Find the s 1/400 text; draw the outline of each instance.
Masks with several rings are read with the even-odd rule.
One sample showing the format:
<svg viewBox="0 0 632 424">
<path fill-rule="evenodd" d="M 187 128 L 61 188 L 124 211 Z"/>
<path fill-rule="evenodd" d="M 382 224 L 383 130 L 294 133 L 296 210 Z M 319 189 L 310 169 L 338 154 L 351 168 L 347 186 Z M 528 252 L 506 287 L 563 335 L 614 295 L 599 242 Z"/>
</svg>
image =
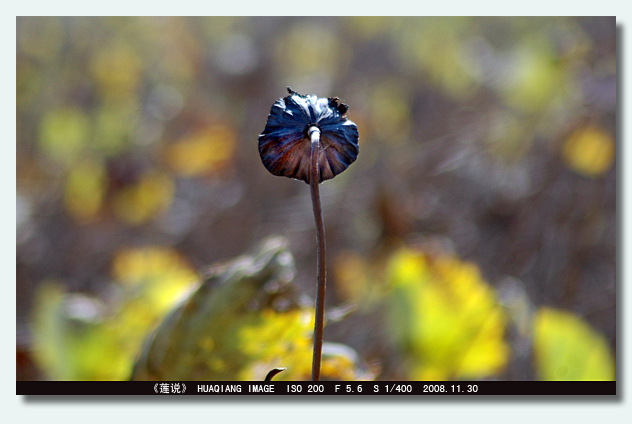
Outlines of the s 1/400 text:
<svg viewBox="0 0 632 424">
<path fill-rule="evenodd" d="M 464 385 L 458 384 L 423 384 L 421 388 L 423 393 L 444 393 L 448 394 L 457 393 L 478 393 L 478 384 L 468 384 Z M 413 384 L 391 383 L 393 384 L 373 384 L 373 393 L 384 393 L 388 394 L 393 393 L 413 393 Z"/>
</svg>

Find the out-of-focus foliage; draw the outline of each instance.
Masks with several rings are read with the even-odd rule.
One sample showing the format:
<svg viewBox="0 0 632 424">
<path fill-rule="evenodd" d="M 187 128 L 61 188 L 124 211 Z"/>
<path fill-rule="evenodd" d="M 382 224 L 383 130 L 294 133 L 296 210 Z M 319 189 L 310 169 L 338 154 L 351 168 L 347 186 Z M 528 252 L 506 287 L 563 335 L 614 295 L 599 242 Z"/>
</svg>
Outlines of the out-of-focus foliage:
<svg viewBox="0 0 632 424">
<path fill-rule="evenodd" d="M 532 347 L 525 360 L 532 358 L 539 380 L 615 380 L 615 366 L 611 352 L 602 334 L 591 327 L 580 317 L 572 313 L 544 307 L 532 313 L 531 301 L 522 292 L 501 300 L 494 290 L 482 278 L 479 270 L 474 264 L 465 262 L 445 252 L 425 252 L 419 249 L 403 248 L 393 253 L 386 263 L 368 263 L 361 258 L 347 253 L 341 256 L 336 264 L 337 280 L 343 285 L 337 288 L 342 298 L 363 304 L 371 310 L 384 298 L 389 339 L 397 356 L 394 373 L 401 379 L 418 380 L 439 380 L 497 378 L 504 374 L 512 356 L 508 333 L 511 327 L 520 339 Z M 513 355 L 520 355 L 519 341 L 515 340 Z"/>
<path fill-rule="evenodd" d="M 534 321 L 534 355 L 539 379 L 543 380 L 564 381 L 587 380 L 594 381 L 615 380 L 615 365 L 612 355 L 602 334 L 596 331 L 582 319 L 570 313 L 549 308 L 541 308 L 536 314 Z"/>
<path fill-rule="evenodd" d="M 262 380 L 271 369 L 282 367 L 288 368 L 276 380 L 305 380 L 310 378 L 312 361 L 312 336 L 314 321 L 314 309 L 310 306 L 301 306 L 289 284 L 295 275 L 294 262 L 283 239 L 269 239 L 253 255 L 241 257 L 210 270 L 203 282 L 180 306 L 171 312 L 148 342 L 134 370 L 133 379 L 138 380 L 217 380 L 221 381 L 240 380 Z M 356 368 L 355 354 L 339 349 L 324 349 L 322 379 L 350 380 L 367 379 L 372 375 Z"/>
<path fill-rule="evenodd" d="M 148 248 L 125 251 L 118 254 L 113 263 L 112 275 L 116 283 L 107 303 L 86 295 L 66 293 L 60 283 L 50 282 L 38 286 L 34 315 L 33 344 L 36 360 L 49 377 L 58 380 L 125 380 L 129 378 L 134 358 L 138 355 L 143 341 L 150 332 L 196 280 L 196 275 L 181 257 L 169 250 Z"/>
<path fill-rule="evenodd" d="M 40 286 L 38 290 L 34 323 L 34 346 L 37 362 L 50 378 L 61 380 L 127 380 L 131 377 L 137 380 L 262 380 L 272 368 L 284 367 L 288 370 L 274 378 L 278 380 L 308 380 L 311 374 L 314 307 L 301 305 L 289 285 L 295 274 L 294 261 L 283 239 L 270 239 L 257 252 L 211 268 L 202 283 L 196 283 L 196 276 L 175 252 L 162 249 L 135 249 L 121 252 L 114 260 L 111 273 L 117 284 L 117 291 L 111 294 L 109 305 L 85 295 L 65 293 L 59 284 L 52 282 Z M 322 379 L 348 380 L 371 379 L 374 374 L 364 367 L 353 349 L 345 346 L 328 344 L 323 349 Z"/>
<path fill-rule="evenodd" d="M 461 378 L 458 364 L 477 363 L 480 378 L 543 379 L 533 360 L 535 311 L 544 306 L 571 312 L 604 338 L 609 352 L 616 351 L 616 259 L 617 93 L 616 20 L 611 17 L 502 18 L 334 17 L 195 18 L 143 17 L 18 17 L 16 37 L 16 166 L 17 378 L 124 378 L 147 330 L 154 328 L 187 284 L 165 284 L 163 301 L 144 289 L 163 280 L 195 280 L 194 269 L 242 255 L 247 248 L 270 235 L 286 236 L 298 270 L 293 284 L 302 295 L 314 296 L 315 249 L 309 193 L 302 184 L 268 175 L 257 153 L 257 142 L 272 104 L 289 86 L 301 93 L 340 97 L 350 107 L 348 117 L 358 125 L 360 153 L 352 168 L 321 186 L 329 262 L 327 307 L 348 302 L 356 312 L 326 327 L 325 340 L 353 348 L 362 360 L 381 370 L 378 379 L 429 378 L 431 368 L 450 378 Z M 484 348 L 468 349 L 481 359 L 445 354 L 443 363 L 432 349 L 421 350 L 431 331 L 423 305 L 439 328 L 451 322 L 462 346 L 477 346 L 458 317 L 476 315 L 462 298 L 471 289 L 482 298 L 481 306 L 504 330 L 495 359 Z M 417 294 L 401 302 L 421 314 L 419 323 L 408 322 L 407 344 L 394 343 L 388 306 L 397 291 Z M 403 245 L 420 257 L 419 281 L 391 287 L 393 265 Z M 155 282 L 127 283 L 134 267 L 121 263 L 143 251 Z M 521 308 L 492 308 L 508 279 L 522 292 Z M 156 264 L 173 263 L 148 252 L 169 252 L 187 263 L 185 277 L 174 276 Z M 249 323 L 251 336 L 281 316 L 263 315 Z M 301 312 L 285 315 L 289 328 L 310 328 Z M 111 360 L 100 360 L 97 344 L 112 346 Z M 142 305 L 163 302 L 157 307 L 123 308 L 132 298 Z M 440 285 L 438 281 L 470 280 L 471 286 Z M 564 321 L 562 333 L 575 331 L 571 321 Z M 243 349 L 256 350 L 241 332 Z M 116 334 L 103 332 L 117 321 Z M 437 267 L 447 262 L 455 275 Z M 452 345 L 446 341 L 436 345 L 445 351 Z M 477 326 L 485 329 L 482 311 Z M 41 370 L 32 365 L 37 353 Z M 445 304 L 447 296 L 460 302 Z"/>
<path fill-rule="evenodd" d="M 403 365 L 406 378 L 416 380 L 476 379 L 491 376 L 502 370 L 509 354 L 509 348 L 504 340 L 505 317 L 492 289 L 482 278 L 476 266 L 448 256 L 434 258 L 409 250 L 401 250 L 392 257 L 388 265 L 387 276 L 389 286 L 388 301 L 388 317 L 393 338 L 405 361 Z"/>
</svg>

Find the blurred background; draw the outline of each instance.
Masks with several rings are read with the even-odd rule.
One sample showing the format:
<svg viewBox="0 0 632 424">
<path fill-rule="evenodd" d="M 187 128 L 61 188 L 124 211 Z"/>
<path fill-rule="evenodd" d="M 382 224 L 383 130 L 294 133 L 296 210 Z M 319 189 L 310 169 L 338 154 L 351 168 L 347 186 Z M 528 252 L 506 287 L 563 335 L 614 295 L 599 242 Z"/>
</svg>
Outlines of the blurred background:
<svg viewBox="0 0 632 424">
<path fill-rule="evenodd" d="M 353 348 L 376 379 L 492 379 L 523 380 L 614 379 L 616 342 L 616 18 L 311 18 L 305 17 L 225 18 L 90 18 L 30 17 L 17 19 L 17 327 L 16 331 L 17 379 L 126 379 L 143 341 L 203 267 L 239 256 L 269 235 L 286 237 L 297 268 L 294 284 L 302 294 L 314 297 L 316 275 L 314 226 L 308 185 L 269 174 L 261 163 L 256 144 L 274 100 L 284 96 L 288 85 L 299 93 L 342 98 L 360 132 L 360 156 L 347 171 L 321 186 L 328 250 L 328 307 L 349 306 L 354 311 L 325 329 L 325 339 Z M 91 339 L 91 350 L 67 334 L 76 322 L 105 323 L 118 330 Z M 90 360 L 106 337 L 120 354 L 108 353 L 105 360 Z M 143 296 L 160 300 L 142 307 Z"/>
</svg>

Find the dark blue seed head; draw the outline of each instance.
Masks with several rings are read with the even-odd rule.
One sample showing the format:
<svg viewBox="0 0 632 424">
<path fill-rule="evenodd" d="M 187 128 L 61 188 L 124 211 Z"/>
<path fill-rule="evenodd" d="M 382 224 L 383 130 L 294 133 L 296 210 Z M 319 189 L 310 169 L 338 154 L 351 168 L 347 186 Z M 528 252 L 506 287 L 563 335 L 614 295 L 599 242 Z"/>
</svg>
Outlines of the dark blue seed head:
<svg viewBox="0 0 632 424">
<path fill-rule="evenodd" d="M 320 129 L 320 149 L 318 159 L 320 182 L 332 178 L 343 171 L 356 160 L 359 151 L 357 126 L 345 117 L 349 107 L 337 98 L 319 98 L 314 95 L 301 95 L 288 88 L 289 95 L 276 101 L 272 107 L 264 131 L 259 137 L 259 152 L 264 165 L 271 174 L 302 180 L 309 184 L 311 141 L 307 133 L 308 128 L 315 125 Z"/>
</svg>

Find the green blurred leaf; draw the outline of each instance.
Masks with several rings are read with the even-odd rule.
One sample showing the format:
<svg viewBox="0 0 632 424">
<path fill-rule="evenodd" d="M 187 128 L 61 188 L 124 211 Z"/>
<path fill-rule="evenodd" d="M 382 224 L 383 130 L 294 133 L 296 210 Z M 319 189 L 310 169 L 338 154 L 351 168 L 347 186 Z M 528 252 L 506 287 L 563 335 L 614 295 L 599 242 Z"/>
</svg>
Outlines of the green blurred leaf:
<svg viewBox="0 0 632 424">
<path fill-rule="evenodd" d="M 129 378 L 134 359 L 138 355 L 144 339 L 155 327 L 182 295 L 196 280 L 196 275 L 176 253 L 167 249 L 141 248 L 121 252 L 114 258 L 113 273 L 119 284 L 115 286 L 109 303 L 84 295 L 67 293 L 58 282 L 45 282 L 38 286 L 34 305 L 33 340 L 36 361 L 49 378 L 56 380 L 125 380 Z"/>
<path fill-rule="evenodd" d="M 434 380 L 480 378 L 491 376 L 502 370 L 508 359 L 509 349 L 504 340 L 505 317 L 492 289 L 483 280 L 477 267 L 448 256 L 432 258 L 421 253 L 405 249 L 396 253 L 392 258 L 387 271 L 391 291 L 388 297 L 388 316 L 393 340 L 406 361 L 404 367 L 408 378 L 415 380 Z"/>
<path fill-rule="evenodd" d="M 608 380 L 615 380 L 615 362 L 604 337 L 583 320 L 575 315 L 568 312 L 547 308 L 541 308 L 536 314 L 534 321 L 534 350 L 536 369 L 540 379 L 549 381 Z"/>
<path fill-rule="evenodd" d="M 66 294 L 60 284 L 52 282 L 40 286 L 36 298 L 36 311 L 34 331 L 34 347 L 36 361 L 52 380 L 111 380 L 123 378 L 128 371 L 121 350 L 116 348 L 115 341 L 107 333 L 103 323 L 105 306 L 97 300 L 80 294 Z"/>
<path fill-rule="evenodd" d="M 313 317 L 313 308 L 301 305 L 289 284 L 295 275 L 293 258 L 287 249 L 287 242 L 279 238 L 268 239 L 255 253 L 210 269 L 209 274 L 196 290 L 178 307 L 173 310 L 147 342 L 142 354 L 134 369 L 133 380 L 263 380 L 271 369 L 282 367 L 288 368 L 276 380 L 307 380 L 311 372 Z M 324 378 L 352 380 L 371 376 L 356 369 L 357 359 L 349 347 L 345 350 L 324 348 L 322 374 Z"/>
</svg>

